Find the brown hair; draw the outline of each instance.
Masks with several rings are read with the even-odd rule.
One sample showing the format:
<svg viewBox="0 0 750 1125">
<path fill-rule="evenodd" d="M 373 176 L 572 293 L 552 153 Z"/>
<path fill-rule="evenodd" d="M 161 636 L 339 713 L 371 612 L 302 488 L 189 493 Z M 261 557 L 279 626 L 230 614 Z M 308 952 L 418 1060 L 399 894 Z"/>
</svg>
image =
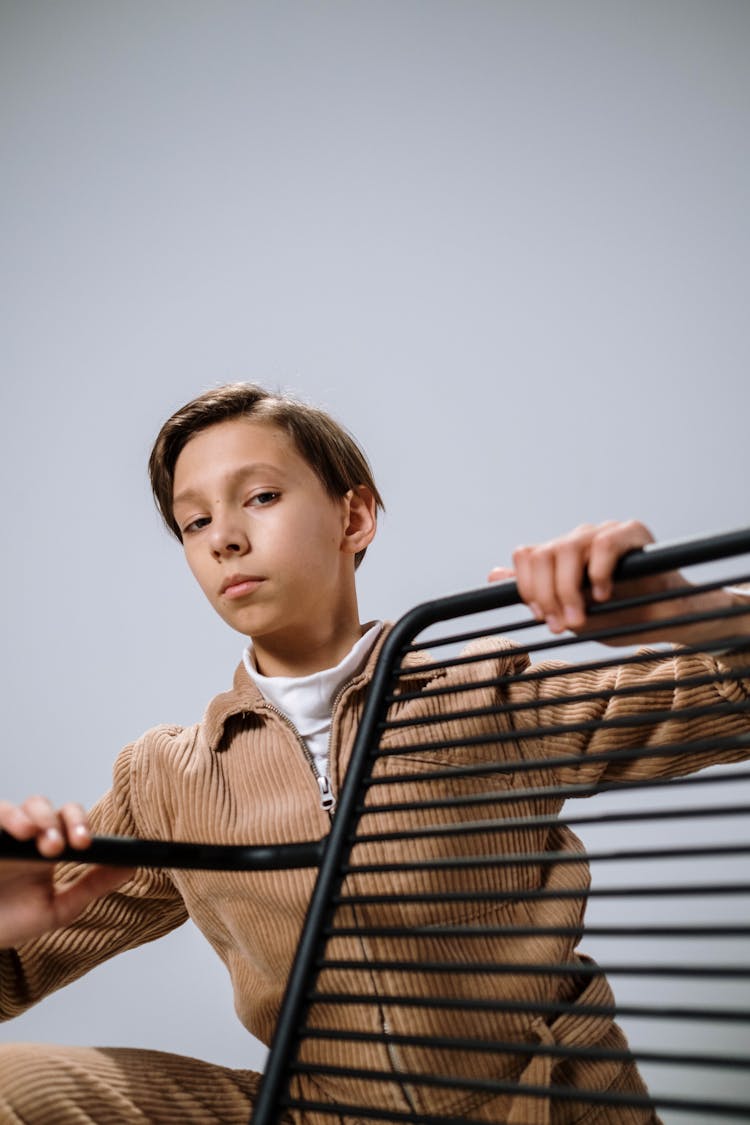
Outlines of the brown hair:
<svg viewBox="0 0 750 1125">
<path fill-rule="evenodd" d="M 384 510 L 384 505 L 365 455 L 351 435 L 325 412 L 284 394 L 271 392 L 255 384 L 235 383 L 217 387 L 191 400 L 171 416 L 161 428 L 150 455 L 148 469 L 156 505 L 168 529 L 182 542 L 182 534 L 173 514 L 174 471 L 179 454 L 190 439 L 200 431 L 220 422 L 243 417 L 277 426 L 288 434 L 299 453 L 314 471 L 330 496 L 336 499 L 364 484 L 372 491 L 378 509 Z M 364 549 L 355 555 L 355 566 L 359 566 L 365 554 Z"/>
</svg>

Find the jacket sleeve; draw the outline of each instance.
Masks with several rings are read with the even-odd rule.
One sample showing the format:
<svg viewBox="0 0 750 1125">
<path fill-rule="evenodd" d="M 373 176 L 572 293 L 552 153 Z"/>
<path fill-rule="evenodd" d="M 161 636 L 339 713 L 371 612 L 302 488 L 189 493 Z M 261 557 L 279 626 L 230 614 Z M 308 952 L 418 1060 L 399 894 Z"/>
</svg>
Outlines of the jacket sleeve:
<svg viewBox="0 0 750 1125">
<path fill-rule="evenodd" d="M 687 654 L 676 647 L 668 657 L 641 649 L 639 661 L 587 672 L 552 662 L 529 667 L 508 689 L 508 715 L 519 736 L 522 758 L 534 757 L 552 767 L 560 784 L 593 785 L 600 783 L 682 776 L 714 764 L 738 762 L 750 758 L 750 679 L 739 679 L 730 667 L 704 654 Z"/>
<path fill-rule="evenodd" d="M 8 1019 L 19 1014 L 53 991 L 78 978 L 100 963 L 116 954 L 164 935 L 184 922 L 187 917 L 185 906 L 168 873 L 162 870 L 138 869 L 131 880 L 113 892 L 93 902 L 74 923 L 11 949 L 0 951 L 0 1019 Z M 133 812 L 130 791 L 136 747 L 131 745 L 121 752 L 116 762 L 113 788 L 95 805 L 90 814 L 94 834 L 138 836 L 139 832 Z M 81 864 L 63 863 L 56 866 L 55 878 L 61 885 L 74 880 L 84 871 Z"/>
</svg>

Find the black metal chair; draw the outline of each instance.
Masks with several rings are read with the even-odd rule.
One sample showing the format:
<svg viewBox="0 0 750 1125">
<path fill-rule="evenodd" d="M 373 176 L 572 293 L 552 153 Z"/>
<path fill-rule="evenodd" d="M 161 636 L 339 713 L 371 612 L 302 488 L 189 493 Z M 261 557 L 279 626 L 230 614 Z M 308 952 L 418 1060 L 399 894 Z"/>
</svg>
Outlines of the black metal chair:
<svg viewBox="0 0 750 1125">
<path fill-rule="evenodd" d="M 232 869 L 320 866 L 252 1122 L 269 1125 L 294 1108 L 327 1119 L 422 1122 L 437 1125 L 497 1120 L 488 1107 L 525 1104 L 653 1108 L 683 1121 L 750 1120 L 750 918 L 747 874 L 750 765 L 750 703 L 735 686 L 745 669 L 700 667 L 689 678 L 688 689 L 723 684 L 712 704 L 672 706 L 671 649 L 658 647 L 645 653 L 596 647 L 615 636 L 638 639 L 640 610 L 652 597 L 623 598 L 594 610 L 604 625 L 585 638 L 551 637 L 519 608 L 515 583 L 505 583 L 420 605 L 396 623 L 383 648 L 328 838 L 283 846 L 246 848 L 96 839 L 90 853 L 93 862 Z M 634 552 L 621 562 L 621 580 L 750 554 L 750 528 L 737 532 Z M 569 1085 L 565 1069 L 586 1061 L 640 1064 L 651 1093 Z M 630 1044 L 578 1044 L 575 1036 L 543 1032 L 599 1017 L 625 1026 Z M 694 769 L 722 754 L 728 764 L 673 779 L 654 770 L 689 755 Z M 679 591 L 669 593 L 671 629 L 711 617 L 688 612 Z M 747 562 L 727 572 L 701 579 L 703 589 L 750 581 Z M 550 961 L 548 951 L 558 945 L 573 951 L 581 937 L 602 963 L 578 955 Z M 496 670 L 497 635 L 512 639 L 515 655 Z M 585 857 L 559 835 L 564 824 L 585 837 Z M 606 628 L 606 617 L 615 607 L 632 613 L 632 623 Z M 747 650 L 740 640 L 702 644 L 701 651 Z M 474 665 L 472 681 L 459 689 L 449 670 Z M 601 672 L 614 667 L 627 670 L 604 692 L 599 684 Z M 543 1033 L 514 1039 L 508 1028 L 527 1027 L 532 1016 Z M 0 854 L 29 854 L 28 847 L 0 840 Z M 588 739 L 587 768 L 579 778 L 579 741 Z M 593 885 L 580 878 L 582 857 L 592 866 Z M 750 598 L 721 616 L 750 614 Z M 547 987 L 575 977 L 578 992 Z M 729 735 L 714 729 L 718 716 L 734 725 Z M 662 723 L 658 739 L 644 737 L 656 719 Z M 422 1062 L 438 1057 L 441 1067 L 425 1073 Z M 650 668 L 647 684 L 627 673 Z M 410 1025 L 414 1011 L 421 1012 L 418 1033 Z M 596 794 L 596 806 L 576 801 Z M 578 673 L 575 694 L 565 686 Z"/>
</svg>

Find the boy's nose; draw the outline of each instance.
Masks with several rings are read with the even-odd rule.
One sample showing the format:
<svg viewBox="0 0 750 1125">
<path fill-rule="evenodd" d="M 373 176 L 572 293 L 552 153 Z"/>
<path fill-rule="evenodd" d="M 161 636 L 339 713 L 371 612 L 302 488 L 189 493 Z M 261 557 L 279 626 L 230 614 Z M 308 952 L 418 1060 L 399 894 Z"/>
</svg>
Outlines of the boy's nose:
<svg viewBox="0 0 750 1125">
<path fill-rule="evenodd" d="M 216 558 L 227 557 L 236 554 L 244 553 L 242 547 L 239 543 L 229 542 L 222 547 L 218 546 L 213 546 L 212 551 Z"/>
<path fill-rule="evenodd" d="M 250 546 L 248 538 L 244 531 L 229 521 L 216 519 L 211 524 L 211 551 L 215 558 L 229 557 L 246 553 Z"/>
</svg>

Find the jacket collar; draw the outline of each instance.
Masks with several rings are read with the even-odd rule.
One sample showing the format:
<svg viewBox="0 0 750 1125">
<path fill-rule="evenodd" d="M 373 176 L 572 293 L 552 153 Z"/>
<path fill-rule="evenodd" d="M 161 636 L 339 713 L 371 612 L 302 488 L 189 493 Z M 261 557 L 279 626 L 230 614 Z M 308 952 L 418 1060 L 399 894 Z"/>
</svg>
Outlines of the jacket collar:
<svg viewBox="0 0 750 1125">
<path fill-rule="evenodd" d="M 209 704 L 201 723 L 202 734 L 209 749 L 215 751 L 223 749 L 222 738 L 226 724 L 236 715 L 260 717 L 272 707 L 248 674 L 242 660 L 235 670 L 232 689 L 214 697 Z M 431 663 L 432 658 L 426 651 L 407 652 L 401 666 L 408 669 L 407 676 L 410 684 L 414 685 L 416 681 L 440 678 L 442 671 L 420 672 L 421 666 Z M 369 655 L 363 670 L 351 681 L 349 686 L 364 686 L 369 684 L 386 637 L 393 627 L 392 623 L 385 623 Z"/>
</svg>

